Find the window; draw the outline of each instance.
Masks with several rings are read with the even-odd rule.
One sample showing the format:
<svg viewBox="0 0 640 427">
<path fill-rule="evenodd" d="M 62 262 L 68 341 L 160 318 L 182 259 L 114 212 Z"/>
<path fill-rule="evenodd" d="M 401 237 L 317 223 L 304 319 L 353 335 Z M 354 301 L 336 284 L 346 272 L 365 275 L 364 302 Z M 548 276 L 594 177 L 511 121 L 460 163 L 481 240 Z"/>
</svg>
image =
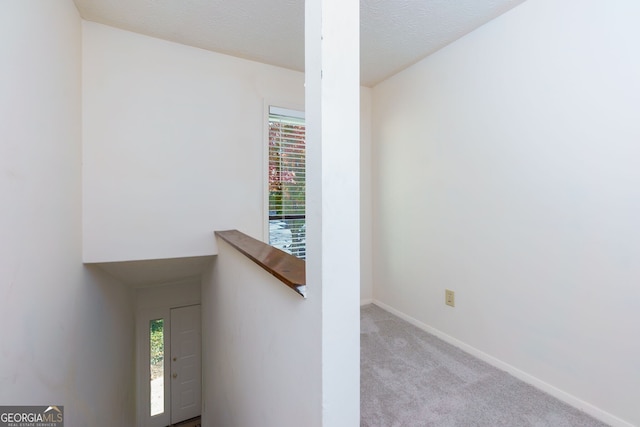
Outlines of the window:
<svg viewBox="0 0 640 427">
<path fill-rule="evenodd" d="M 150 335 L 150 403 L 150 415 L 155 416 L 164 412 L 164 319 L 156 319 L 150 321 L 149 331 Z"/>
<path fill-rule="evenodd" d="M 269 110 L 268 175 L 269 244 L 285 251 L 299 258 L 305 259 L 306 254 L 305 177 L 305 128 L 304 113 L 271 106 Z"/>
</svg>

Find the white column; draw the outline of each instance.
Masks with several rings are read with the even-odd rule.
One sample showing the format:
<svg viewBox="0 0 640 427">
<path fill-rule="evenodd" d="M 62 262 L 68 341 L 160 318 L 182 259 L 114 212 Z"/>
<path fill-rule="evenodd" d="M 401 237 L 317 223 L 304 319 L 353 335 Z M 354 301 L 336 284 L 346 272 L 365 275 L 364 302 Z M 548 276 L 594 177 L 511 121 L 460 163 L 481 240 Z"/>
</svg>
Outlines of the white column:
<svg viewBox="0 0 640 427">
<path fill-rule="evenodd" d="M 322 332 L 322 400 L 323 426 L 360 426 L 360 331 L 359 318 L 360 284 L 359 143 L 359 2 L 355 0 L 306 0 L 306 35 L 305 46 L 306 76 L 307 174 L 307 279 L 309 298 L 321 298 Z"/>
</svg>

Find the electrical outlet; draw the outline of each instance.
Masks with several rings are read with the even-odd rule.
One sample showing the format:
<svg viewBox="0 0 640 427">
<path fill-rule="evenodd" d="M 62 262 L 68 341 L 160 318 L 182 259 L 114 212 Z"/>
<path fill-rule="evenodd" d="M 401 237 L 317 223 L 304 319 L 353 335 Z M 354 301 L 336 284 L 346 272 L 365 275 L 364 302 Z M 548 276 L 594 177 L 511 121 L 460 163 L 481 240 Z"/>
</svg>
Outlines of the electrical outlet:
<svg viewBox="0 0 640 427">
<path fill-rule="evenodd" d="M 445 290 L 445 304 L 451 306 L 451 307 L 455 307 L 455 295 L 454 291 L 446 289 Z"/>
</svg>

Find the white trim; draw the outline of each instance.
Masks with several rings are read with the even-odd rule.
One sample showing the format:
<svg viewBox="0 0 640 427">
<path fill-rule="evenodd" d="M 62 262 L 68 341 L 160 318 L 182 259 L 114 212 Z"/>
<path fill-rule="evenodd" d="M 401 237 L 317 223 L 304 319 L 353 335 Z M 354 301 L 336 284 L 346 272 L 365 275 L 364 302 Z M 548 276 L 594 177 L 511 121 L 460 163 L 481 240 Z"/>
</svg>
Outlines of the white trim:
<svg viewBox="0 0 640 427">
<path fill-rule="evenodd" d="M 360 306 L 368 305 L 374 303 L 374 300 L 370 298 L 371 299 L 361 299 L 360 304 Z"/>
<path fill-rule="evenodd" d="M 263 213 L 262 217 L 263 231 L 262 241 L 268 244 L 269 240 L 269 191 L 268 175 L 269 159 L 269 152 L 268 148 L 269 144 L 269 118 L 270 104 L 265 98 L 263 106 L 263 119 L 262 117 L 263 127 L 262 149 L 263 155 L 262 184 L 263 204 L 262 209 Z"/>
<path fill-rule="evenodd" d="M 527 373 L 484 352 L 413 318 L 374 298 L 372 302 L 379 307 L 399 317 L 417 327 L 431 334 L 493 366 L 510 374 L 522 381 L 554 397 L 575 408 L 580 410 L 597 419 L 614 427 L 634 427 L 633 425 L 599 408 L 576 397 L 534 376 Z"/>
<path fill-rule="evenodd" d="M 298 110 L 287 108 L 280 107 L 270 104 L 268 113 L 271 114 L 283 116 L 292 117 L 300 119 L 305 119 L 305 114 L 303 110 L 304 109 Z"/>
</svg>

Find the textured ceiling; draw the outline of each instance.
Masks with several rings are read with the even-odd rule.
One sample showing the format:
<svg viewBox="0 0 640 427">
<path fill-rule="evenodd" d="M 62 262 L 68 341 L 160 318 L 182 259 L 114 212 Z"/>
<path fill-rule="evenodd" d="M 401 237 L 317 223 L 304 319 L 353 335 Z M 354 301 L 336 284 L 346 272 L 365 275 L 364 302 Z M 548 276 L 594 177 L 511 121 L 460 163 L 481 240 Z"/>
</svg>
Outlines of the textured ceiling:
<svg viewBox="0 0 640 427">
<path fill-rule="evenodd" d="M 283 67 L 302 71 L 304 67 L 304 0 L 74 0 L 82 17 L 89 20 L 180 43 Z M 372 86 L 439 49 L 524 1 L 520 0 L 361 0 L 361 80 L 363 85 Z"/>
</svg>

